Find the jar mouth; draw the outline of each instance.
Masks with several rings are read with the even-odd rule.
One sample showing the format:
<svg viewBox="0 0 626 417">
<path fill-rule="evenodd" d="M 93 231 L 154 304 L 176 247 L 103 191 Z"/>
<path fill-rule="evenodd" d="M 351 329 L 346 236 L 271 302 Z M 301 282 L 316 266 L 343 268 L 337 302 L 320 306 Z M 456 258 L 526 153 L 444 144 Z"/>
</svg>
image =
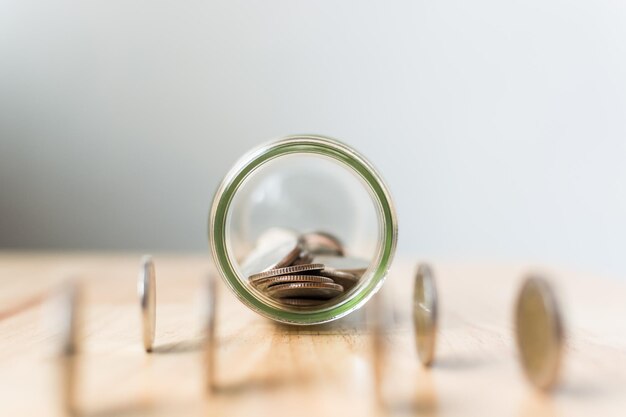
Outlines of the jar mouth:
<svg viewBox="0 0 626 417">
<path fill-rule="evenodd" d="M 397 239 L 397 220 L 394 206 L 387 188 L 374 167 L 364 158 L 351 148 L 338 141 L 326 137 L 311 135 L 296 135 L 263 145 L 249 152 L 240 159 L 226 176 L 217 191 L 211 209 L 209 223 L 209 237 L 213 259 L 223 279 L 239 299 L 251 309 L 264 316 L 280 322 L 294 324 L 316 324 L 334 320 L 346 315 L 362 306 L 382 285 L 394 255 Z M 379 222 L 380 240 L 377 253 L 368 269 L 365 283 L 347 297 L 336 302 L 325 304 L 316 309 L 294 309 L 267 300 L 259 296 L 258 292 L 243 282 L 233 259 L 228 242 L 228 225 L 230 209 L 235 195 L 249 176 L 262 166 L 277 158 L 295 154 L 304 154 L 320 156 L 330 159 L 357 175 L 367 188 L 375 204 Z"/>
</svg>

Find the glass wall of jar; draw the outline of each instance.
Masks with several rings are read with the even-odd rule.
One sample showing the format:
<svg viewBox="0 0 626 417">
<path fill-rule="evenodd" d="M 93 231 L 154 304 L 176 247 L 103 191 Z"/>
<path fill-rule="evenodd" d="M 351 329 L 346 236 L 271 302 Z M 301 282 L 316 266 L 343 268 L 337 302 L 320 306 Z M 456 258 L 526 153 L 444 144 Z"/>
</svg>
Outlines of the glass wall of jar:
<svg viewBox="0 0 626 417">
<path fill-rule="evenodd" d="M 395 252 L 397 237 L 397 222 L 395 210 L 389 191 L 374 167 L 362 156 L 349 146 L 327 137 L 296 134 L 256 148 L 242 157 L 225 177 L 214 197 L 209 220 L 209 241 L 216 267 L 228 286 L 243 303 L 260 314 L 276 321 L 293 324 L 315 324 L 335 320 L 361 307 L 382 285 Z"/>
</svg>

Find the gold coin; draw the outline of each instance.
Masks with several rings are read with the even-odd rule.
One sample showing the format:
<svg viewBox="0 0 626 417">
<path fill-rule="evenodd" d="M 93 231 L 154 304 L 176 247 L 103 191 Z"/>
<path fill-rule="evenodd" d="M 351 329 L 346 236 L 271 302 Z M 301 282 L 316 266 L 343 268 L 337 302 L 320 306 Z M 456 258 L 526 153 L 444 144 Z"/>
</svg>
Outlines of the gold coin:
<svg viewBox="0 0 626 417">
<path fill-rule="evenodd" d="M 334 281 L 330 278 L 320 276 L 310 275 L 284 275 L 282 276 L 273 277 L 269 277 L 262 279 L 258 280 L 253 283 L 259 290 L 263 291 L 270 287 L 280 284 L 309 282 L 312 283 L 334 283 Z"/>
<path fill-rule="evenodd" d="M 258 281 L 266 278 L 279 276 L 284 275 L 298 274 L 302 272 L 315 271 L 319 271 L 324 268 L 324 264 L 312 264 L 308 264 L 294 265 L 281 268 L 277 268 L 265 271 L 250 275 L 249 279 L 254 285 Z"/>
<path fill-rule="evenodd" d="M 330 299 L 343 293 L 344 288 L 340 285 L 332 283 L 320 283 L 299 282 L 295 283 L 281 284 L 271 286 L 267 290 L 268 295 L 275 298 L 301 298 L 324 299 Z"/>
<path fill-rule="evenodd" d="M 438 299 L 434 276 L 430 267 L 426 264 L 419 264 L 416 274 L 414 285 L 413 308 L 413 315 L 417 350 L 418 356 L 422 364 L 426 366 L 430 366 L 434 359 L 435 355 L 438 315 Z"/>
<path fill-rule="evenodd" d="M 555 386 L 557 381 L 562 358 L 564 335 L 562 320 L 555 294 L 547 281 L 541 277 L 530 276 L 523 282 L 517 301 L 515 312 L 515 326 L 517 343 L 523 369 L 532 384 L 541 389 L 547 390 Z"/>
</svg>

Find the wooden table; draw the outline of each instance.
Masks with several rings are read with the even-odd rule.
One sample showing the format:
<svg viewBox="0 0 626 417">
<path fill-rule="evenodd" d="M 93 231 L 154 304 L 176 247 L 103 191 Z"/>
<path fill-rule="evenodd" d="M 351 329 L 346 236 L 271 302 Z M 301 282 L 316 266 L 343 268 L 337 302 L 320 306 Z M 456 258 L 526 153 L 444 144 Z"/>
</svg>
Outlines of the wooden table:
<svg viewBox="0 0 626 417">
<path fill-rule="evenodd" d="M 427 371 L 417 363 L 410 314 L 414 262 L 396 261 L 382 294 L 388 303 L 389 325 L 386 335 L 387 348 L 382 386 L 384 405 L 377 407 L 372 369 L 371 340 L 364 312 L 360 311 L 332 324 L 309 327 L 293 327 L 275 324 L 251 312 L 234 298 L 220 281 L 218 311 L 216 393 L 204 395 L 200 345 L 198 291 L 210 266 L 209 255 L 183 256 L 179 255 L 155 256 L 158 301 L 156 347 L 152 355 L 142 350 L 136 283 L 140 255 L 0 252 L 0 416 L 38 416 L 61 415 L 54 377 L 55 361 L 49 352 L 54 340 L 40 324 L 49 311 L 37 304 L 38 297 L 68 277 L 77 276 L 85 282 L 87 308 L 84 315 L 85 329 L 81 359 L 80 414 L 87 416 L 170 416 L 369 416 L 374 415 L 513 416 L 626 416 L 626 283 L 594 276 L 543 269 L 555 281 L 567 321 L 567 353 L 562 384 L 552 395 L 542 395 L 528 385 L 518 365 L 512 331 L 512 305 L 525 267 L 518 265 L 480 265 L 433 262 L 438 281 L 442 310 L 436 365 Z"/>
</svg>

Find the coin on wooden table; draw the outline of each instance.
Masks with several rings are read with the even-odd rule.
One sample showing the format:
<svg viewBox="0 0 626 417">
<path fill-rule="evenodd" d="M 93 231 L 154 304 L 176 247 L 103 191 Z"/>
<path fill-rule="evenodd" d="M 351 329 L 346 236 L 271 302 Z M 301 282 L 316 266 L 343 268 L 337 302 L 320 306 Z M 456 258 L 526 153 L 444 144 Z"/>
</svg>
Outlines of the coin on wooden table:
<svg viewBox="0 0 626 417">
<path fill-rule="evenodd" d="M 282 268 L 291 265 L 300 255 L 302 251 L 302 243 L 296 236 L 285 235 L 279 240 L 270 245 L 261 246 L 254 250 L 246 259 L 242 265 L 243 272 L 247 276 L 261 272 L 267 271 L 273 269 Z"/>
<path fill-rule="evenodd" d="M 212 275 L 207 275 L 206 280 L 206 284 L 204 296 L 204 302 L 202 312 L 202 317 L 204 332 L 204 347 L 203 351 L 205 371 L 206 376 L 205 379 L 207 391 L 212 391 L 215 387 L 215 369 L 216 337 L 215 333 L 217 294 L 215 279 Z"/>
<path fill-rule="evenodd" d="M 326 303 L 328 300 L 309 299 L 297 298 L 281 298 L 279 301 L 284 304 L 292 306 L 303 307 L 307 307 L 318 306 Z"/>
<path fill-rule="evenodd" d="M 258 280 L 253 283 L 258 290 L 264 291 L 268 288 L 278 284 L 299 283 L 309 282 L 310 283 L 335 283 L 331 278 L 313 275 L 284 275 L 282 276 L 274 277 L 270 277 Z"/>
<path fill-rule="evenodd" d="M 75 281 L 69 281 L 56 290 L 47 304 L 47 311 L 45 317 L 45 324 L 57 338 L 53 351 L 57 358 L 58 383 L 60 404 L 68 414 L 73 415 L 77 410 L 78 389 L 80 384 L 79 359 L 81 333 L 83 296 L 81 286 Z"/>
<path fill-rule="evenodd" d="M 433 273 L 430 267 L 425 264 L 420 264 L 415 275 L 414 285 L 413 308 L 413 315 L 416 343 L 417 350 L 419 359 L 423 365 L 427 366 L 431 365 L 435 357 L 436 337 L 438 322 L 438 297 Z"/>
<path fill-rule="evenodd" d="M 367 320 L 371 333 L 371 352 L 373 356 L 372 362 L 376 400 L 379 407 L 384 404 L 383 389 L 384 370 L 386 355 L 385 332 L 387 314 L 386 316 L 385 301 L 382 294 L 377 294 L 371 301 L 367 313 Z"/>
<path fill-rule="evenodd" d="M 344 288 L 340 285 L 332 283 L 317 283 L 300 282 L 294 283 L 273 285 L 267 289 L 267 294 L 272 297 L 277 298 L 302 298 L 325 299 L 329 299 L 337 296 L 343 293 Z"/>
<path fill-rule="evenodd" d="M 518 296 L 515 312 L 515 323 L 516 337 L 522 366 L 531 383 L 540 389 L 547 390 L 555 386 L 558 378 L 562 357 L 564 341 L 564 334 L 562 318 L 556 297 L 550 285 L 545 279 L 535 276 L 530 276 L 524 281 Z"/>
<path fill-rule="evenodd" d="M 330 278 L 339 285 L 343 286 L 346 291 L 353 287 L 358 281 L 357 275 L 351 273 L 326 267 L 319 272 L 319 276 Z"/>
<path fill-rule="evenodd" d="M 315 255 L 329 255 L 342 256 L 345 254 L 343 245 L 337 237 L 329 233 L 325 232 L 316 231 L 303 234 L 300 238 L 303 240 L 304 248 L 311 253 Z"/>
<path fill-rule="evenodd" d="M 142 337 L 144 348 L 148 353 L 152 351 L 155 336 L 156 318 L 156 287 L 155 268 L 151 256 L 146 256 L 142 259 L 142 263 L 137 284 L 137 289 L 140 301 L 142 324 Z"/>
<path fill-rule="evenodd" d="M 277 268 L 262 272 L 250 275 L 249 279 L 253 284 L 257 281 L 261 279 L 278 276 L 285 275 L 295 274 L 299 274 L 303 272 L 314 271 L 320 271 L 324 268 L 324 264 L 303 264 L 301 265 L 293 265 L 281 268 Z"/>
<path fill-rule="evenodd" d="M 50 353 L 55 356 L 66 356 L 78 353 L 81 339 L 83 306 L 84 294 L 82 284 L 75 278 L 71 278 L 63 283 L 57 288 L 50 293 L 50 297 L 45 304 L 45 310 L 43 318 L 43 325 L 47 332 L 54 336 L 55 343 L 51 345 Z"/>
</svg>

